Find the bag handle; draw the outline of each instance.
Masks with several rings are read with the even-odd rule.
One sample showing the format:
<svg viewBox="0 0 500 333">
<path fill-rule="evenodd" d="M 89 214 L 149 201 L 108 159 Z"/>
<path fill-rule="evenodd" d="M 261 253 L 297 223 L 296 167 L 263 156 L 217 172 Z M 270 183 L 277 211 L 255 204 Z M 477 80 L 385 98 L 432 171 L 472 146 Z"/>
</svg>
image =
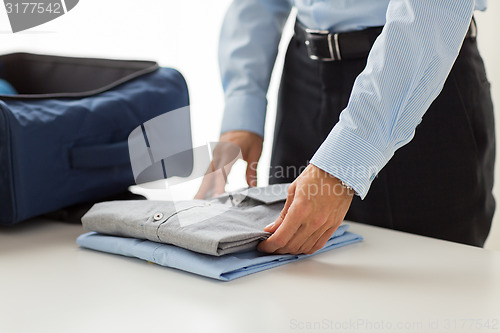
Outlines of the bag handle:
<svg viewBox="0 0 500 333">
<path fill-rule="evenodd" d="M 69 155 L 70 159 L 70 165 L 72 169 L 85 169 L 108 168 L 130 165 L 130 160 L 128 146 L 128 141 L 123 141 L 121 142 L 88 146 L 74 147 L 70 149 Z"/>
</svg>

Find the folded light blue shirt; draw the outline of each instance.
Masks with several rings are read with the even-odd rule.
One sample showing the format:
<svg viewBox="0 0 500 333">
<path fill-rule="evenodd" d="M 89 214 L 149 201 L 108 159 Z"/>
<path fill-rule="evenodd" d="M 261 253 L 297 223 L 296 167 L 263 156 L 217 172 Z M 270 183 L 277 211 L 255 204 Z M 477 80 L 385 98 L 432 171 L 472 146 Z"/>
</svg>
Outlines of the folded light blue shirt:
<svg viewBox="0 0 500 333">
<path fill-rule="evenodd" d="M 348 225 L 343 223 L 335 232 L 323 248 L 313 254 L 291 255 L 269 255 L 253 250 L 245 252 L 225 255 L 219 257 L 195 252 L 172 245 L 159 243 L 147 240 L 133 238 L 110 236 L 94 232 L 89 232 L 78 237 L 77 242 L 81 247 L 109 253 L 142 259 L 164 266 L 178 269 L 218 280 L 227 281 L 310 257 L 316 254 L 361 241 L 362 237 L 354 233 L 347 231 Z"/>
<path fill-rule="evenodd" d="M 396 150 L 410 141 L 425 112 L 440 92 L 458 54 L 471 21 L 474 10 L 486 10 L 487 0 L 443 0 L 437 1 L 405 0 L 240 0 L 233 2 L 228 11 L 222 29 L 219 48 L 219 61 L 222 81 L 225 94 L 225 110 L 222 125 L 222 132 L 234 130 L 247 130 L 263 136 L 267 103 L 266 96 L 283 27 L 292 7 L 296 7 L 298 18 L 304 25 L 312 29 L 324 29 L 335 33 L 362 29 L 375 26 L 384 26 L 383 31 L 373 46 L 365 69 L 358 77 L 354 85 L 347 108 L 342 113 L 339 121 L 331 119 L 333 130 L 312 158 L 311 163 L 338 178 L 355 189 L 362 199 L 366 196 L 372 181 L 393 155 Z"/>
</svg>

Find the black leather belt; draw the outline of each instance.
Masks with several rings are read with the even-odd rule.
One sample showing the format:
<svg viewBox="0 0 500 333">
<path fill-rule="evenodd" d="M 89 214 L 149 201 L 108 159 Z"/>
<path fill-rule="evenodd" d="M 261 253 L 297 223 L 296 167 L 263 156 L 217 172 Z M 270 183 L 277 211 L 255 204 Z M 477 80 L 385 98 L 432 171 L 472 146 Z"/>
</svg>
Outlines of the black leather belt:
<svg viewBox="0 0 500 333">
<path fill-rule="evenodd" d="M 333 34 L 326 30 L 316 30 L 308 29 L 297 20 L 295 26 L 295 37 L 301 42 L 305 44 L 309 57 L 314 60 L 323 61 L 337 61 L 367 57 L 375 40 L 382 31 L 383 27 L 374 27 L 363 30 L 357 31 Z M 475 19 L 473 18 L 465 38 L 476 38 L 477 30 Z"/>
</svg>

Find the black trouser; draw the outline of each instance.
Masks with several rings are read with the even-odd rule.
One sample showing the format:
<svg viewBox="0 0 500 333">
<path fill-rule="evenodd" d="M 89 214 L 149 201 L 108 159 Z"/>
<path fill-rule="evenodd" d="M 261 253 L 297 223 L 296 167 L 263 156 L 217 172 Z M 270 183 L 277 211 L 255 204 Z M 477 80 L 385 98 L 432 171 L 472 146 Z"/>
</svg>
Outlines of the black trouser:
<svg viewBox="0 0 500 333">
<path fill-rule="evenodd" d="M 486 73 L 474 38 L 467 38 L 442 91 L 426 113 L 411 142 L 399 149 L 373 182 L 366 198 L 362 200 L 358 197 L 354 198 L 346 219 L 368 224 L 482 247 L 490 229 L 495 203 L 492 193 L 495 151 L 495 141 L 493 109 Z M 291 182 L 308 163 L 339 118 L 339 114 L 347 105 L 354 81 L 366 65 L 366 58 L 327 62 L 309 60 L 304 44 L 294 36 L 288 48 L 280 90 L 271 166 L 270 183 Z"/>
</svg>

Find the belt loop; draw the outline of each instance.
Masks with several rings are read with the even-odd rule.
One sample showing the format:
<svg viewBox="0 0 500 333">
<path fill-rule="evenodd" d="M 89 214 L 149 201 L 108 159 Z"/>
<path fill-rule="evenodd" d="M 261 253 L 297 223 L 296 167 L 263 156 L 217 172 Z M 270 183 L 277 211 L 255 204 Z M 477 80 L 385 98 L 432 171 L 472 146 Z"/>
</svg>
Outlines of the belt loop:
<svg viewBox="0 0 500 333">
<path fill-rule="evenodd" d="M 332 39 L 332 35 L 330 34 L 327 35 L 327 36 L 329 52 L 330 52 L 330 56 L 333 61 L 338 60 L 338 59 L 333 51 Z"/>
<path fill-rule="evenodd" d="M 339 39 L 338 41 L 339 35 L 338 33 L 335 34 L 329 34 L 327 35 L 330 54 L 333 61 L 341 61 L 342 59 L 340 52 Z M 333 37 L 333 44 L 332 41 L 332 35 Z"/>
<path fill-rule="evenodd" d="M 337 33 L 332 36 L 334 36 L 335 48 L 336 53 L 336 57 L 338 61 L 341 61 L 342 59 L 340 51 L 339 40 L 339 34 Z M 331 33 L 330 36 L 330 47 L 331 45 Z"/>
</svg>

